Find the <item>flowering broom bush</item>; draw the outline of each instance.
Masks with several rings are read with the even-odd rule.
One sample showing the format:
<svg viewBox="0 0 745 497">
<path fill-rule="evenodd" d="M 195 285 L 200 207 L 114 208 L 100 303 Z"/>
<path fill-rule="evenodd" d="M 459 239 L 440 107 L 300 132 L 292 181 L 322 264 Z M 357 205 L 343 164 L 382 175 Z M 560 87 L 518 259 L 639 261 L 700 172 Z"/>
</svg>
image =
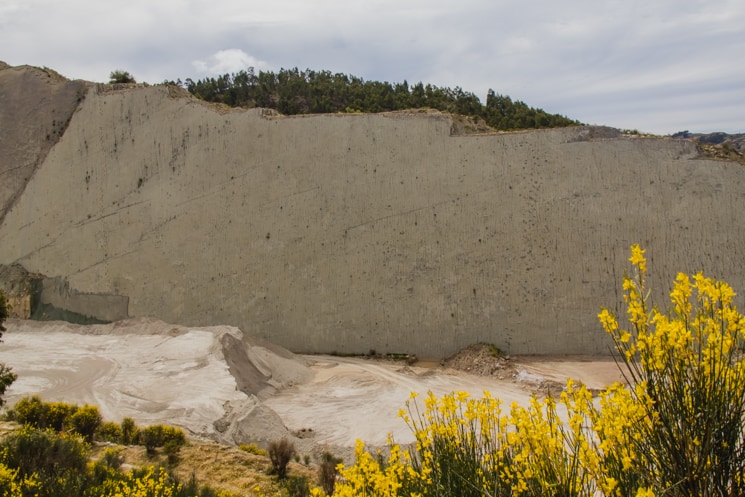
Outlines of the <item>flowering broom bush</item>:
<svg viewBox="0 0 745 497">
<path fill-rule="evenodd" d="M 637 477 L 661 496 L 745 496 L 745 358 L 742 351 L 745 340 L 745 318 L 733 304 L 734 292 L 728 284 L 697 274 L 693 277 L 679 273 L 670 294 L 672 308 L 669 313 L 661 313 L 648 302 L 648 291 L 645 285 L 646 263 L 643 249 L 633 245 L 631 261 L 635 268 L 634 277 L 625 277 L 623 284 L 631 330 L 621 330 L 615 317 L 605 309 L 598 315 L 605 329 L 612 337 L 620 355 L 627 380 L 636 387 L 629 389 L 631 400 L 638 412 L 629 426 L 624 427 L 627 449 L 632 460 L 628 467 L 637 472 Z"/>
<path fill-rule="evenodd" d="M 679 273 L 671 293 L 672 310 L 665 314 L 650 306 L 645 285 L 646 261 L 642 248 L 631 246 L 632 275 L 624 277 L 623 285 L 630 330 L 621 329 L 615 316 L 603 308 L 598 318 L 612 338 L 628 385 L 612 384 L 595 399 L 585 387 L 569 380 L 559 399 L 534 397 L 527 407 L 513 404 L 507 414 L 500 401 L 487 392 L 478 400 L 461 391 L 438 398 L 428 395 L 421 410 L 414 393 L 399 414 L 414 432 L 415 440 L 410 452 L 391 442 L 388 456 L 370 454 L 358 441 L 355 464 L 348 468 L 339 467 L 342 480 L 336 487 L 335 496 L 488 496 L 643 497 L 668 496 L 672 497 L 745 496 L 745 361 L 743 353 L 745 319 L 733 306 L 734 291 L 725 283 L 706 278 L 700 273 L 692 278 Z M 313 489 L 313 495 L 323 495 L 322 489 Z"/>
</svg>

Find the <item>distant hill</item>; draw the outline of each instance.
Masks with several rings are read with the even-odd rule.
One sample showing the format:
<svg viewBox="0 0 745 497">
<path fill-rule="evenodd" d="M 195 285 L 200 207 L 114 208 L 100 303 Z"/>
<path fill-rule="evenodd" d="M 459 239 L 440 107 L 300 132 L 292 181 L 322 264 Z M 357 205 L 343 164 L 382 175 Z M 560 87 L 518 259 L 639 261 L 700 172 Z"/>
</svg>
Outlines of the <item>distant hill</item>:
<svg viewBox="0 0 745 497">
<path fill-rule="evenodd" d="M 714 158 L 732 160 L 745 164 L 745 134 L 728 134 L 723 132 L 703 133 L 692 133 L 686 130 L 675 133 L 670 137 L 681 139 L 689 139 L 695 141 L 698 145 L 701 151 L 706 155 Z"/>
<path fill-rule="evenodd" d="M 484 106 L 476 95 L 459 87 L 452 89 L 419 82 L 410 86 L 407 81 L 397 83 L 366 81 L 356 76 L 326 71 L 283 69 L 276 73 L 269 71 L 255 72 L 254 67 L 236 73 L 196 80 L 188 79 L 184 82 L 168 82 L 184 86 L 192 94 L 206 101 L 223 103 L 232 107 L 258 107 L 274 109 L 285 115 L 335 113 L 372 113 L 422 108 L 429 108 L 479 119 L 495 130 L 505 130 L 551 128 L 579 125 L 579 122 L 558 114 L 551 114 L 539 108 L 534 108 L 518 100 L 513 101 L 509 96 L 499 95 L 490 89 Z"/>
</svg>

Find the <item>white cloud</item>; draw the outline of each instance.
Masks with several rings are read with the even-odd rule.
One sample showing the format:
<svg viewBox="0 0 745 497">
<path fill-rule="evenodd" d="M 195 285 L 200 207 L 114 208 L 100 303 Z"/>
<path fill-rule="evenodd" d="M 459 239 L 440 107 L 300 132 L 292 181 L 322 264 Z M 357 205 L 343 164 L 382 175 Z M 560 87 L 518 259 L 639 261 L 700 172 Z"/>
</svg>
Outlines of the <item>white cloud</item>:
<svg viewBox="0 0 745 497">
<path fill-rule="evenodd" d="M 488 89 L 573 118 L 598 124 L 637 121 L 623 126 L 662 132 L 676 132 L 683 102 L 693 131 L 697 120 L 709 130 L 721 115 L 721 124 L 733 127 L 733 113 L 745 116 L 745 102 L 721 90 L 722 81 L 745 82 L 745 66 L 739 62 L 745 52 L 745 2 L 738 0 L 579 0 L 564 3 L 553 0 L 406 0 L 369 0 L 365 2 L 342 0 L 219 0 L 138 0 L 110 5 L 92 0 L 0 0 L 0 58 L 11 64 L 47 65 L 70 77 L 104 81 L 112 69 L 128 70 L 141 81 L 155 82 L 228 73 L 251 67 L 267 70 L 295 67 L 350 73 L 368 80 L 423 82 L 443 86 L 459 86 L 483 99 Z M 692 112 L 695 102 L 720 102 Z"/>
<path fill-rule="evenodd" d="M 192 62 L 193 67 L 202 75 L 221 75 L 227 73 L 232 73 L 252 67 L 258 70 L 265 70 L 269 69 L 269 64 L 250 55 L 240 49 L 231 49 L 221 50 L 211 55 L 206 61 L 202 60 L 196 60 Z"/>
</svg>

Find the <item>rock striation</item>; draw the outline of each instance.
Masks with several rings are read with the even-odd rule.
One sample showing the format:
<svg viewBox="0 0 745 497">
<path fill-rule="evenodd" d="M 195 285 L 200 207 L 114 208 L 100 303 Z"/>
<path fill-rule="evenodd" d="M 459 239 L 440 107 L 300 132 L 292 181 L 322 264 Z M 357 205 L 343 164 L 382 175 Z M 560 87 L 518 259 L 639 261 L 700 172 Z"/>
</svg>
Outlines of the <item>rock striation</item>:
<svg viewBox="0 0 745 497">
<path fill-rule="evenodd" d="M 24 152 L 44 137 L 18 113 L 34 112 L 34 86 L 21 84 L 24 78 L 40 78 L 37 68 L 0 69 L 0 95 L 20 95 L 26 105 L 0 108 L 2 130 L 18 126 L 14 140 L 0 142 L 0 176 L 14 180 L 0 228 L 0 264 L 21 264 L 29 271 L 63 279 L 79 293 L 127 297 L 129 316 L 149 316 L 193 326 L 228 324 L 297 352 L 381 353 L 400 352 L 442 358 L 472 343 L 487 342 L 510 354 L 606 354 L 609 344 L 595 318 L 602 305 L 622 311 L 620 284 L 632 242 L 646 246 L 659 304 L 677 272 L 702 271 L 745 289 L 745 217 L 745 171 L 740 163 L 702 159 L 695 143 L 685 139 L 633 137 L 608 128 L 582 127 L 503 134 L 453 136 L 451 116 L 434 113 L 279 117 L 261 109 L 229 110 L 213 107 L 166 86 L 115 87 L 87 84 L 85 98 L 65 100 L 71 120 L 47 154 Z M 32 165 L 27 181 L 17 177 Z"/>
</svg>

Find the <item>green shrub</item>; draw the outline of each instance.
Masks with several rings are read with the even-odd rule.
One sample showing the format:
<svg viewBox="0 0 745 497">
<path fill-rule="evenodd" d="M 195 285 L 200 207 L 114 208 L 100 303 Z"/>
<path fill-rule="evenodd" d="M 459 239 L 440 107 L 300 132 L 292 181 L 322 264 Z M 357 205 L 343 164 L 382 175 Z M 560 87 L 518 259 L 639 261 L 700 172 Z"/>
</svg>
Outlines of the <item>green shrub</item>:
<svg viewBox="0 0 745 497">
<path fill-rule="evenodd" d="M 121 443 L 122 437 L 122 433 L 121 426 L 114 422 L 103 421 L 99 427 L 96 433 L 96 437 L 97 439 L 113 443 Z"/>
<path fill-rule="evenodd" d="M 289 497 L 308 497 L 310 494 L 310 488 L 308 478 L 304 476 L 294 476 L 287 478 L 284 482 L 284 487 L 286 490 Z"/>
<path fill-rule="evenodd" d="M 115 480 L 121 478 L 121 474 L 119 471 L 124 459 L 121 453 L 121 448 L 110 448 L 106 449 L 98 460 L 90 466 L 90 481 L 91 486 L 95 487 L 103 485 L 108 480 Z"/>
<path fill-rule="evenodd" d="M 181 448 L 183 444 L 178 443 L 174 440 L 170 440 L 165 442 L 163 446 L 163 453 L 167 456 L 167 460 L 169 465 L 174 465 L 178 463 L 179 459 L 179 453 Z"/>
<path fill-rule="evenodd" d="M 3 397 L 8 387 L 17 379 L 17 375 L 13 373 L 12 368 L 8 366 L 3 363 L 0 363 L 0 406 L 4 405 L 5 402 Z"/>
<path fill-rule="evenodd" d="M 9 410 L 6 416 L 9 420 L 15 421 L 21 424 L 28 425 L 35 428 L 44 429 L 48 428 L 56 432 L 60 432 L 70 428 L 76 429 L 72 424 L 72 419 L 78 410 L 78 406 L 61 402 L 53 402 L 49 403 L 43 402 L 38 395 L 23 398 L 17 402 L 13 409 Z"/>
<path fill-rule="evenodd" d="M 13 408 L 8 411 L 6 416 L 10 420 L 23 425 L 28 425 L 35 428 L 46 428 L 46 406 L 38 395 L 34 395 L 20 399 Z"/>
<path fill-rule="evenodd" d="M 239 445 L 239 449 L 251 454 L 262 456 L 266 456 L 267 455 L 266 451 L 260 448 L 256 443 L 252 443 L 250 444 L 245 444 Z"/>
<path fill-rule="evenodd" d="M 23 491 L 22 486 L 17 477 L 17 472 L 0 463 L 0 495 L 3 497 L 23 497 Z"/>
<path fill-rule="evenodd" d="M 2 338 L 2 332 L 6 331 L 4 324 L 5 320 L 9 317 L 9 306 L 6 299 L 4 294 L 0 289 L 0 338 Z"/>
<path fill-rule="evenodd" d="M 157 447 L 162 447 L 169 445 L 171 451 L 186 444 L 186 438 L 184 433 L 181 429 L 166 425 L 156 425 L 151 425 L 141 429 L 139 433 L 139 440 L 140 444 L 144 445 L 148 453 L 152 454 Z"/>
<path fill-rule="evenodd" d="M 26 426 L 6 436 L 0 444 L 3 463 L 10 468 L 18 470 L 21 478 L 37 474 L 48 476 L 57 476 L 69 473 L 83 473 L 86 468 L 88 453 L 88 447 L 80 436 L 73 434 L 58 434 L 48 430 L 42 430 Z"/>
<path fill-rule="evenodd" d="M 130 417 L 123 417 L 121 424 L 121 443 L 125 445 L 135 445 L 139 443 L 139 429 L 136 424 L 134 420 Z"/>
<path fill-rule="evenodd" d="M 110 84 L 119 83 L 136 83 L 135 79 L 129 72 L 121 70 L 115 70 L 110 73 L 110 77 L 109 82 Z"/>
<path fill-rule="evenodd" d="M 47 427 L 57 432 L 63 431 L 70 421 L 71 416 L 76 412 L 77 406 L 61 402 L 44 403 L 43 413 L 44 413 L 42 427 Z"/>
<path fill-rule="evenodd" d="M 4 363 L 0 363 L 0 407 L 5 403 L 3 397 L 8 387 L 17 379 L 17 375 L 12 372 L 12 368 L 8 367 Z M 0 343 L 2 340 L 2 336 L 6 329 L 4 325 L 5 320 L 9 317 L 9 307 L 4 293 L 0 290 Z"/>
<path fill-rule="evenodd" d="M 95 434 L 102 422 L 102 417 L 97 407 L 96 406 L 84 405 L 73 412 L 70 418 L 70 424 L 73 429 L 88 441 L 92 441 Z"/>
</svg>

